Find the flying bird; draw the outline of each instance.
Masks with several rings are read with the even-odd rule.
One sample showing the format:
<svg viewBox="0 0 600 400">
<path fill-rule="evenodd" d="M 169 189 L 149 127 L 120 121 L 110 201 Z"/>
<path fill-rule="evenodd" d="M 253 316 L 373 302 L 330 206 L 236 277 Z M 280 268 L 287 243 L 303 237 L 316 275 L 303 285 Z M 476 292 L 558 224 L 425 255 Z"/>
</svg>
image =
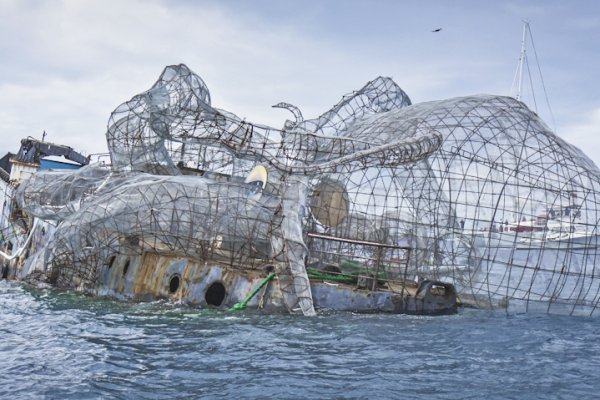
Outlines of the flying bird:
<svg viewBox="0 0 600 400">
<path fill-rule="evenodd" d="M 433 32 L 439 32 L 443 29 L 441 28 L 437 28 L 437 29 L 430 31 Z"/>
</svg>

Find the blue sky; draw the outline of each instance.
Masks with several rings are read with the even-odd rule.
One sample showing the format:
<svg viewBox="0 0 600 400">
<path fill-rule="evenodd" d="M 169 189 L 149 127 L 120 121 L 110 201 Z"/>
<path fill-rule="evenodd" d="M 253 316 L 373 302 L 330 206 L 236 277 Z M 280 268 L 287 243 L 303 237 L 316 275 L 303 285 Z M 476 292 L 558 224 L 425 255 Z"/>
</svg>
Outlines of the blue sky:
<svg viewBox="0 0 600 400">
<path fill-rule="evenodd" d="M 40 137 L 45 129 L 50 141 L 66 144 L 89 154 L 106 151 L 105 134 L 107 120 L 114 107 L 152 86 L 165 65 L 184 63 L 203 78 L 210 90 L 214 105 L 256 122 L 281 127 L 288 113 L 270 106 L 283 100 L 298 106 L 307 118 L 317 116 L 337 102 L 342 95 L 359 88 L 379 75 L 392 77 L 409 95 L 413 103 L 479 93 L 509 95 L 518 60 L 523 19 L 529 19 L 558 135 L 581 148 L 600 166 L 600 51 L 600 2 L 590 1 L 330 1 L 297 1 L 275 0 L 251 1 L 158 1 L 128 0 L 76 1 L 0 0 L 0 152 L 17 151 L 21 137 Z M 550 127 L 555 127 L 544 101 L 542 87 L 536 77 L 534 86 L 540 114 Z M 523 99 L 534 108 L 530 96 Z M 530 47 L 530 64 L 535 64 Z"/>
</svg>

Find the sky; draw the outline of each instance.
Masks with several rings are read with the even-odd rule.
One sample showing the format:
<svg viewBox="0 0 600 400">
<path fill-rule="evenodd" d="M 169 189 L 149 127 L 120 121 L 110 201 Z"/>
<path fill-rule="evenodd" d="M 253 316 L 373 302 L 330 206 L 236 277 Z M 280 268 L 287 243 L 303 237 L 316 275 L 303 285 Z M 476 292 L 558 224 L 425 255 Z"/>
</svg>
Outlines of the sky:
<svg viewBox="0 0 600 400">
<path fill-rule="evenodd" d="M 18 151 L 20 139 L 30 136 L 40 139 L 45 130 L 47 141 L 68 145 L 87 155 L 107 152 L 105 133 L 109 115 L 117 106 L 151 87 L 166 65 L 184 63 L 204 80 L 210 91 L 213 105 L 253 122 L 281 128 L 289 112 L 270 107 L 281 100 L 298 106 L 308 120 L 325 112 L 343 96 L 379 76 L 391 76 L 415 103 L 476 94 L 517 95 L 511 90 L 520 54 L 523 20 L 529 21 L 544 85 L 539 77 L 531 43 L 527 50 L 533 83 L 534 103 L 531 89 L 523 90 L 523 100 L 533 109 L 564 139 L 581 149 L 600 166 L 600 1 L 512 1 L 302 0 L 223 0 L 219 1 L 103 0 L 54 1 L 35 0 L 0 0 L 0 154 Z M 544 86 L 552 112 L 545 106 Z"/>
</svg>

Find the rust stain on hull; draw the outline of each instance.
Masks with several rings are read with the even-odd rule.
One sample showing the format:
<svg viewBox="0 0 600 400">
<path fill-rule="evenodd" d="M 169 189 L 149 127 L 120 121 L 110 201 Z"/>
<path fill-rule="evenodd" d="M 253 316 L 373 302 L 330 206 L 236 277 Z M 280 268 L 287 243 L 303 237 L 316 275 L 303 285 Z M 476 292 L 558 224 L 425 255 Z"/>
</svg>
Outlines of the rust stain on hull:
<svg viewBox="0 0 600 400">
<path fill-rule="evenodd" d="M 255 270 L 239 270 L 219 263 L 148 252 L 138 257 L 117 256 L 110 266 L 106 266 L 101 272 L 97 294 L 138 301 L 151 301 L 162 299 L 178 302 L 192 306 L 228 308 L 241 301 L 267 277 L 267 268 Z M 379 312 L 421 314 L 440 314 L 456 312 L 456 295 L 453 286 L 432 282 L 424 282 L 419 285 L 407 285 L 400 288 L 392 288 L 377 290 L 360 289 L 353 285 L 334 283 L 314 279 L 311 283 L 315 306 L 320 309 L 324 309 L 366 312 Z M 287 311 L 278 280 L 274 279 L 248 303 L 248 308 L 261 308 L 267 311 Z"/>
<path fill-rule="evenodd" d="M 139 301 L 151 301 L 159 299 L 166 299 L 203 307 L 215 306 L 228 307 L 243 300 L 268 274 L 261 270 L 248 270 L 240 271 L 215 262 L 209 262 L 149 252 L 137 257 L 117 256 L 110 267 L 104 267 L 100 273 L 98 294 Z M 278 288 L 267 297 L 271 300 L 264 308 L 281 308 L 281 303 L 276 294 Z M 216 298 L 207 300 L 207 294 L 212 286 L 218 292 Z M 250 301 L 249 306 L 257 302 Z M 271 289 L 276 286 L 270 285 Z"/>
</svg>

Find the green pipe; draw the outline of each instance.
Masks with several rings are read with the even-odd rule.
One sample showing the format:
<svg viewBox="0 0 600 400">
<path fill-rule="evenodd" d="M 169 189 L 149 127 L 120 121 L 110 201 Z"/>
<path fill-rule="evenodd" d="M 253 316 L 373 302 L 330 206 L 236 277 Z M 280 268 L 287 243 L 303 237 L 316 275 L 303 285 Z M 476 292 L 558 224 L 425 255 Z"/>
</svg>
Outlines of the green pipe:
<svg viewBox="0 0 600 400">
<path fill-rule="evenodd" d="M 246 307 L 249 301 L 257 294 L 259 290 L 265 286 L 276 274 L 273 271 L 240 303 L 237 303 L 232 306 L 230 310 L 244 310 Z"/>
</svg>

